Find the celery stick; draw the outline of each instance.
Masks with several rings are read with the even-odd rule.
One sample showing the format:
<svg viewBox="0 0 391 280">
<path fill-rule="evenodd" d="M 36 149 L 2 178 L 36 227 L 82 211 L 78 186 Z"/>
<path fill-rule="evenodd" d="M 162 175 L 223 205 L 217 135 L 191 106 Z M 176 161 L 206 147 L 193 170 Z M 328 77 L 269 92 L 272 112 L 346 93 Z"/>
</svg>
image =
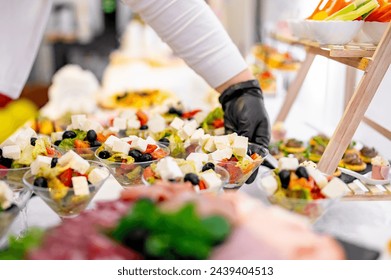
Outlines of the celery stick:
<svg viewBox="0 0 391 280">
<path fill-rule="evenodd" d="M 325 19 L 327 21 L 331 20 L 335 20 L 335 18 L 351 12 L 355 11 L 359 6 L 367 3 L 368 2 L 373 0 L 357 0 L 342 9 L 336 12 Z"/>
<path fill-rule="evenodd" d="M 354 11 L 341 16 L 336 17 L 335 20 L 350 21 L 354 20 L 380 6 L 376 0 L 373 0 Z"/>
</svg>

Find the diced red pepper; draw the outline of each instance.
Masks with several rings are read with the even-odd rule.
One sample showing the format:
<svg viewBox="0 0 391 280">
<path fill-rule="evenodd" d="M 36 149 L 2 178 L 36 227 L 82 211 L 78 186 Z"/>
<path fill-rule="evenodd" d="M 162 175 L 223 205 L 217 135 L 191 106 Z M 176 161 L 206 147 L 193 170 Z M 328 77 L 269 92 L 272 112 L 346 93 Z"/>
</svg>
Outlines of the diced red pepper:
<svg viewBox="0 0 391 280">
<path fill-rule="evenodd" d="M 203 110 L 198 109 L 197 110 L 189 111 L 190 112 L 185 112 L 182 114 L 182 118 L 188 118 L 186 119 L 192 118 L 198 113 L 202 111 Z"/>
<path fill-rule="evenodd" d="M 148 167 L 144 169 L 143 174 L 143 175 L 145 179 L 154 178 L 155 175 L 151 167 Z"/>
<path fill-rule="evenodd" d="M 255 160 L 259 157 L 259 154 L 255 153 L 251 155 L 251 157 L 254 161 Z"/>
<path fill-rule="evenodd" d="M 72 178 L 73 170 L 69 168 L 63 172 L 58 176 L 59 179 L 65 186 L 70 187 L 72 186 Z"/>
<path fill-rule="evenodd" d="M 86 141 L 81 141 L 83 140 L 76 139 L 74 142 L 75 149 L 76 148 L 82 149 L 86 148 L 90 148 L 90 144 Z"/>
<path fill-rule="evenodd" d="M 140 122 L 141 126 L 146 125 L 148 121 L 148 116 L 142 111 L 140 110 L 136 112 L 136 115 L 138 119 Z"/>
<path fill-rule="evenodd" d="M 202 180 L 200 180 L 198 186 L 199 184 L 199 189 L 202 190 L 206 190 L 207 188 L 205 182 Z"/>
<path fill-rule="evenodd" d="M 148 143 L 145 153 L 150 153 L 150 154 L 155 151 L 158 147 L 157 145 L 149 144 Z"/>
<path fill-rule="evenodd" d="M 163 149 L 157 149 L 155 150 L 151 153 L 151 154 L 154 160 L 163 158 L 168 155 L 167 154 Z"/>
<path fill-rule="evenodd" d="M 217 129 L 218 128 L 224 127 L 224 120 L 222 119 L 217 119 L 212 122 L 213 127 Z"/>
<path fill-rule="evenodd" d="M 47 155 L 51 156 L 56 154 L 56 150 L 50 147 L 46 147 L 46 149 Z"/>
</svg>

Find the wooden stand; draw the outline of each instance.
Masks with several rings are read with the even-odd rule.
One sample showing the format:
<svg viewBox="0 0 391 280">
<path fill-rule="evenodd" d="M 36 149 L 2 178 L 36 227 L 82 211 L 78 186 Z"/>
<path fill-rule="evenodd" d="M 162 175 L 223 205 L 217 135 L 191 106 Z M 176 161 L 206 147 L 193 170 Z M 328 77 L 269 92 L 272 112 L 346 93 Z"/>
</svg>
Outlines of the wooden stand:
<svg viewBox="0 0 391 280">
<path fill-rule="evenodd" d="M 300 45 L 306 48 L 307 56 L 299 71 L 295 80 L 291 85 L 288 90 L 286 98 L 275 122 L 284 122 L 287 117 L 303 83 L 315 56 L 320 55 L 365 72 L 359 84 L 355 90 L 352 96 L 347 98 L 349 101 L 346 106 L 344 113 L 319 163 L 318 168 L 323 172 L 327 174 L 333 174 L 339 162 L 351 141 L 361 121 L 364 121 L 389 139 L 391 139 L 391 132 L 377 124 L 372 120 L 365 118 L 365 113 L 386 73 L 391 62 L 391 22 L 381 41 L 377 47 L 365 45 L 329 46 L 320 46 L 319 44 L 312 42 L 283 37 L 276 35 L 275 38 L 281 41 L 291 44 Z M 355 87 L 350 84 L 346 86 L 350 88 Z"/>
</svg>

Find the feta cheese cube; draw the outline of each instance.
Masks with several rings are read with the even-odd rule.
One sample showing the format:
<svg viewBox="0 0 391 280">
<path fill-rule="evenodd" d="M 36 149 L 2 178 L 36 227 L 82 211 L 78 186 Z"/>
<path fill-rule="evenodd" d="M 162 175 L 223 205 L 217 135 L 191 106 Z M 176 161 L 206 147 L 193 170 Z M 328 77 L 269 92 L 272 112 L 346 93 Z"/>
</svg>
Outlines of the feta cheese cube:
<svg viewBox="0 0 391 280">
<path fill-rule="evenodd" d="M 64 166 L 68 164 L 72 161 L 73 158 L 78 157 L 80 156 L 73 151 L 74 150 L 69 150 L 68 152 L 63 155 L 58 159 L 58 163 L 60 166 Z"/>
<path fill-rule="evenodd" d="M 157 145 L 156 141 L 150 136 L 148 136 L 145 141 L 148 143 L 146 144 Z"/>
<path fill-rule="evenodd" d="M 76 156 L 74 156 L 70 162 L 70 168 L 81 174 L 85 174 L 88 170 L 90 167 L 90 165 L 88 161 L 83 159 L 83 158 L 76 154 Z"/>
<path fill-rule="evenodd" d="M 214 171 L 210 170 L 200 173 L 200 179 L 205 182 L 207 189 L 213 189 L 220 188 L 222 184 L 222 180 L 219 177 Z"/>
<path fill-rule="evenodd" d="M 55 141 L 62 140 L 62 138 L 63 132 L 52 132 L 51 135 L 51 140 L 54 144 Z"/>
<path fill-rule="evenodd" d="M 227 136 L 229 140 L 230 144 L 230 145 L 234 145 L 233 144 L 235 140 L 238 135 L 237 133 L 233 133 L 228 135 Z"/>
<path fill-rule="evenodd" d="M 49 167 L 51 166 L 52 158 L 50 157 L 38 155 L 36 159 L 36 160 L 33 161 L 30 166 L 31 173 L 32 175 L 36 175 L 38 174 L 40 169 L 44 167 Z"/>
<path fill-rule="evenodd" d="M 293 158 L 283 157 L 284 158 L 280 158 L 278 162 L 278 166 L 281 171 L 283 169 L 288 170 L 295 170 L 298 168 L 299 164 L 299 162 L 297 158 Z"/>
<path fill-rule="evenodd" d="M 210 137 L 207 141 L 203 147 L 203 149 L 207 152 L 212 152 L 216 151 L 216 147 L 214 141 L 214 137 Z"/>
<path fill-rule="evenodd" d="M 205 147 L 204 146 L 212 136 L 208 134 L 203 134 L 205 135 L 201 136 L 201 138 L 199 142 L 199 144 L 201 147 Z"/>
<path fill-rule="evenodd" d="M 19 132 L 19 135 L 23 134 L 24 137 L 29 138 L 35 137 L 36 138 L 38 137 L 36 131 L 30 127 L 27 127 L 23 129 Z"/>
<path fill-rule="evenodd" d="M 72 177 L 72 182 L 74 193 L 77 196 L 82 196 L 89 195 L 89 193 L 90 193 L 88 184 L 87 179 L 85 176 L 74 176 L 76 177 Z"/>
<path fill-rule="evenodd" d="M 209 157 L 211 161 L 220 161 L 224 159 L 229 159 L 231 158 L 233 154 L 233 150 L 230 148 L 226 148 L 221 150 L 217 150 L 214 152 L 209 154 Z"/>
<path fill-rule="evenodd" d="M 0 208 L 5 209 L 6 209 L 10 207 L 13 200 L 13 192 L 7 183 L 3 181 L 0 181 Z"/>
<path fill-rule="evenodd" d="M 184 125 L 184 121 L 181 119 L 177 117 L 176 116 L 172 122 L 171 122 L 170 126 L 175 129 L 178 130 L 180 130 Z"/>
<path fill-rule="evenodd" d="M 115 119 L 114 117 L 113 126 L 116 128 L 120 130 L 126 130 L 127 126 L 127 120 L 126 118 L 116 117 Z"/>
<path fill-rule="evenodd" d="M 141 124 L 139 120 L 135 119 L 128 119 L 127 124 L 128 129 L 139 129 L 141 126 Z"/>
<path fill-rule="evenodd" d="M 340 197 L 344 195 L 350 191 L 348 187 L 343 181 L 338 178 L 334 178 L 322 188 L 321 193 L 327 197 L 330 198 L 335 198 Z"/>
<path fill-rule="evenodd" d="M 201 111 L 194 115 L 194 120 L 198 121 L 196 122 L 200 124 L 204 121 L 208 114 L 209 113 L 205 111 Z"/>
<path fill-rule="evenodd" d="M 136 114 L 136 110 L 130 109 L 126 109 L 128 110 L 124 110 L 120 113 L 120 117 L 128 119 L 132 119 L 136 120 L 137 118 Z"/>
<path fill-rule="evenodd" d="M 20 134 L 17 136 L 16 143 L 20 148 L 22 150 L 24 150 L 29 144 L 30 146 L 30 139 L 32 139 L 28 136 L 22 135 L 24 134 Z"/>
<path fill-rule="evenodd" d="M 190 139 L 186 139 L 184 142 L 184 148 L 187 149 L 191 144 Z"/>
<path fill-rule="evenodd" d="M 2 148 L 6 146 L 9 146 L 16 145 L 16 139 L 18 135 L 19 134 L 14 134 L 12 135 L 6 139 L 2 144 L 1 142 L 0 148 Z"/>
<path fill-rule="evenodd" d="M 78 129 L 82 130 L 83 128 L 84 123 L 88 120 L 87 119 L 86 115 L 82 114 L 78 115 L 72 115 L 71 118 L 72 128 L 74 129 Z"/>
<path fill-rule="evenodd" d="M 225 135 L 225 128 L 223 127 L 219 128 L 218 128 L 214 130 L 214 135 L 219 136 Z"/>
<path fill-rule="evenodd" d="M 112 151 L 115 152 L 122 153 L 126 155 L 128 155 L 129 151 L 131 147 L 131 145 L 126 142 L 119 140 L 115 141 L 114 140 Z M 132 142 L 133 144 L 133 141 Z"/>
<path fill-rule="evenodd" d="M 156 172 L 160 175 L 163 180 L 167 180 L 174 179 L 183 178 L 184 176 L 176 161 L 171 157 L 167 157 L 162 159 L 157 163 L 156 168 Z"/>
<path fill-rule="evenodd" d="M 240 157 L 245 157 L 246 153 L 247 155 L 248 145 L 248 138 L 243 136 L 236 136 L 232 145 L 234 154 Z"/>
<path fill-rule="evenodd" d="M 90 120 L 86 120 L 83 125 L 82 130 L 86 131 L 93 130 L 98 133 L 99 133 L 103 132 L 104 128 L 103 127 L 98 121 Z"/>
<path fill-rule="evenodd" d="M 194 127 L 194 126 L 190 124 L 185 124 L 187 125 L 184 125 L 182 129 L 180 130 L 180 134 L 181 132 L 184 136 L 184 139 L 186 139 L 192 136 L 193 132 L 194 133 L 196 129 L 196 127 Z"/>
<path fill-rule="evenodd" d="M 192 134 L 190 138 L 190 142 L 193 144 L 198 144 L 202 137 L 205 133 L 203 129 L 201 128 L 198 129 Z"/>
<path fill-rule="evenodd" d="M 270 175 L 261 179 L 261 186 L 260 184 L 261 190 L 262 190 L 269 196 L 274 194 L 277 190 L 278 189 L 278 185 L 277 181 L 274 176 Z"/>
<path fill-rule="evenodd" d="M 185 126 L 189 126 L 189 127 L 193 128 L 194 132 L 199 126 L 199 125 L 197 121 L 193 119 L 193 120 L 188 121 L 185 125 Z"/>
<path fill-rule="evenodd" d="M 317 185 L 321 188 L 325 187 L 326 186 L 328 182 L 326 176 L 323 175 L 322 172 L 317 169 L 310 167 L 307 166 L 306 168 L 308 175 L 312 177 Z"/>
<path fill-rule="evenodd" d="M 228 136 L 215 136 L 214 138 L 214 142 L 217 149 L 224 149 L 231 146 L 230 145 L 230 144 Z"/>
<path fill-rule="evenodd" d="M 4 158 L 8 158 L 11 159 L 16 160 L 20 159 L 21 155 L 21 148 L 17 145 L 13 145 L 9 146 L 4 146 L 2 149 L 2 155 Z"/>
<path fill-rule="evenodd" d="M 107 178 L 108 176 L 109 175 L 107 170 L 102 168 L 94 168 L 88 175 L 88 181 L 95 185 L 99 183 L 103 180 Z"/>
<path fill-rule="evenodd" d="M 147 148 L 148 143 L 147 142 L 147 141 L 141 138 L 139 138 L 133 141 L 132 142 L 130 146 L 130 148 L 133 148 L 138 150 L 142 152 L 145 152 Z"/>
<path fill-rule="evenodd" d="M 197 172 L 201 171 L 203 166 L 206 162 L 208 162 L 209 157 L 207 154 L 201 153 L 192 153 L 185 159 L 188 161 L 192 161 L 194 162 L 196 166 Z"/>
<path fill-rule="evenodd" d="M 135 140 L 139 138 L 140 137 L 138 137 L 134 135 L 131 135 L 126 137 L 120 138 L 120 140 L 128 143 Z"/>
<path fill-rule="evenodd" d="M 148 122 L 148 126 L 149 130 L 153 133 L 157 133 L 162 131 L 164 130 L 166 126 L 166 122 L 164 118 L 162 116 L 158 115 L 154 115 Z"/>
<path fill-rule="evenodd" d="M 112 133 L 117 134 L 119 133 L 120 129 L 119 129 L 115 127 L 110 127 L 109 126 L 108 131 Z"/>
<path fill-rule="evenodd" d="M 104 141 L 105 146 L 106 146 L 111 149 L 113 148 L 113 145 L 115 141 L 120 141 L 120 139 L 118 137 L 111 135 L 106 139 L 105 143 Z"/>
</svg>

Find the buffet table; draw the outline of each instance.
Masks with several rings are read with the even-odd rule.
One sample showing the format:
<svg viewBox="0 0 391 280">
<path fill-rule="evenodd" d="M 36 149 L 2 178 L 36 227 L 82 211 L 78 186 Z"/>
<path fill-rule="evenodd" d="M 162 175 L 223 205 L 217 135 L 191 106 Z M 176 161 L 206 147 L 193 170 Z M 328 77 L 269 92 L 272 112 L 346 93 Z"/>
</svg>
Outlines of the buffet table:
<svg viewBox="0 0 391 280">
<path fill-rule="evenodd" d="M 386 248 L 387 241 L 391 239 L 391 217 L 387 213 L 391 213 L 391 202 L 379 201 L 352 202 L 340 201 L 333 206 L 321 217 L 317 220 L 313 226 L 316 231 L 327 233 L 344 240 L 377 250 L 381 253 L 380 259 L 388 259 Z M 35 196 L 29 200 L 27 214 L 29 227 L 49 228 L 56 225 L 62 221 L 39 197 Z M 93 200 L 93 202 L 116 199 L 122 190 L 122 188 L 114 178 L 110 177 Z M 260 183 L 258 179 L 250 185 L 245 184 L 238 192 L 243 192 L 255 197 L 268 204 L 266 197 L 261 192 L 257 186 Z M 19 232 L 21 223 L 16 221 L 11 229 L 11 233 L 15 233 Z M 265 172 L 267 168 L 263 168 L 259 172 Z"/>
</svg>

